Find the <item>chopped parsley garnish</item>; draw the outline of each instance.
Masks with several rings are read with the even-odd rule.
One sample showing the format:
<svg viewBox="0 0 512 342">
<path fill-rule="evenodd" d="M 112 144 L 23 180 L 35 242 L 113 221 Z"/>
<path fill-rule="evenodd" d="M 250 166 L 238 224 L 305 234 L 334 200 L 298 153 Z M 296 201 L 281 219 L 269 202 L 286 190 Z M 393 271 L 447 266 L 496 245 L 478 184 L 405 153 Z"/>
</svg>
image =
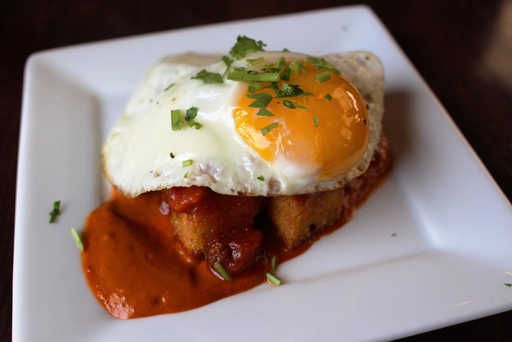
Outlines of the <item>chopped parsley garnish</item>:
<svg viewBox="0 0 512 342">
<path fill-rule="evenodd" d="M 217 73 L 214 73 L 206 71 L 206 69 L 202 69 L 196 76 L 191 77 L 191 79 L 195 79 L 202 80 L 205 84 L 218 83 L 223 83 L 223 80 L 221 75 Z"/>
<path fill-rule="evenodd" d="M 81 253 L 82 251 L 83 253 L 84 249 L 83 243 L 80 236 L 77 231 L 76 231 L 74 227 L 71 228 L 71 233 L 74 239 L 76 245 L 78 249 L 79 249 Z"/>
<path fill-rule="evenodd" d="M 258 82 L 252 82 L 254 83 L 250 83 L 248 87 L 248 91 L 249 93 L 253 93 L 262 88 L 262 84 Z"/>
<path fill-rule="evenodd" d="M 262 134 L 264 135 L 268 134 L 271 130 L 278 127 L 278 122 L 275 122 L 271 124 L 262 128 L 261 131 Z"/>
<path fill-rule="evenodd" d="M 272 98 L 272 96 L 268 94 L 264 93 L 254 94 L 255 93 L 251 93 L 246 95 L 247 97 L 256 100 L 250 104 L 249 107 L 256 108 L 264 108 L 271 102 Z"/>
<path fill-rule="evenodd" d="M 259 116 L 265 116 L 267 117 L 274 116 L 274 114 L 268 110 L 264 108 L 261 108 L 256 115 Z"/>
<path fill-rule="evenodd" d="M 276 98 L 290 97 L 294 97 L 302 94 L 303 90 L 297 85 L 293 85 L 286 83 L 284 83 L 281 89 L 279 89 L 276 95 Z"/>
<path fill-rule="evenodd" d="M 320 72 L 316 74 L 315 73 L 315 78 L 317 82 L 322 83 L 327 81 L 330 80 L 331 76 L 331 75 L 328 70 Z"/>
<path fill-rule="evenodd" d="M 187 123 L 189 127 L 194 127 L 196 130 L 201 128 L 203 126 L 194 120 L 198 112 L 198 108 L 194 107 L 190 107 L 192 108 L 187 109 L 185 113 L 185 117 L 184 118 Z M 173 131 L 178 131 L 182 129 L 184 123 L 182 119 L 182 114 L 181 110 L 171 110 L 171 125 Z"/>
<path fill-rule="evenodd" d="M 198 108 L 194 107 L 190 107 L 192 108 L 187 109 L 185 115 L 185 121 L 188 123 L 189 127 L 194 127 L 196 130 L 201 128 L 203 126 L 202 125 L 194 120 L 196 117 L 198 112 Z"/>
<path fill-rule="evenodd" d="M 183 125 L 183 121 L 181 119 L 181 110 L 171 110 L 171 126 L 173 131 L 180 131 Z"/>
<path fill-rule="evenodd" d="M 265 181 L 265 179 L 263 175 L 261 175 L 256 178 L 261 181 Z"/>
<path fill-rule="evenodd" d="M 289 81 L 290 77 L 290 74 L 291 72 L 289 68 L 284 69 L 281 73 L 281 79 L 285 81 Z"/>
<path fill-rule="evenodd" d="M 267 45 L 260 41 L 256 41 L 252 39 L 245 36 L 238 36 L 237 41 L 234 46 L 230 49 L 230 53 L 234 58 L 239 59 L 244 58 L 247 54 L 259 51 L 264 51 L 263 47 Z"/>
<path fill-rule="evenodd" d="M 193 164 L 193 160 L 191 159 L 189 159 L 184 161 L 183 160 L 182 165 L 183 167 L 187 167 L 192 165 Z"/>
<path fill-rule="evenodd" d="M 292 109 L 296 109 L 297 108 L 307 110 L 308 108 L 304 106 L 298 105 L 294 102 L 289 100 L 285 100 L 284 99 L 283 104 L 286 108 Z"/>
<path fill-rule="evenodd" d="M 60 207 L 61 201 L 54 201 L 53 206 L 53 210 L 49 213 L 50 217 L 49 223 L 53 223 L 56 222 L 57 217 L 61 214 Z"/>
<path fill-rule="evenodd" d="M 167 91 L 168 90 L 176 84 L 172 83 L 169 85 L 164 89 L 163 90 L 163 91 Z"/>
<path fill-rule="evenodd" d="M 186 110 L 185 115 L 185 119 L 186 121 L 190 121 L 196 118 L 198 112 L 198 108 L 194 107 L 190 107 L 190 108 Z"/>
<path fill-rule="evenodd" d="M 320 126 L 319 125 L 319 121 L 318 116 L 316 113 L 313 117 L 314 122 L 315 126 L 316 127 Z"/>
<path fill-rule="evenodd" d="M 323 58 L 312 57 L 310 56 L 306 58 L 309 61 L 315 66 L 318 68 L 321 68 L 330 70 L 337 74 L 340 74 L 340 71 Z"/>
<path fill-rule="evenodd" d="M 504 285 L 508 287 L 512 287 L 512 284 L 510 283 L 504 283 Z"/>
<path fill-rule="evenodd" d="M 202 124 L 199 123 L 194 120 L 191 120 L 187 122 L 189 126 L 189 127 L 193 127 L 197 130 L 201 128 L 202 128 Z"/>
<path fill-rule="evenodd" d="M 224 280 L 228 281 L 232 281 L 232 277 L 231 276 L 223 267 L 219 262 L 215 262 L 214 264 L 214 268 L 217 270 Z"/>
<path fill-rule="evenodd" d="M 227 67 L 230 67 L 234 60 L 226 56 L 224 56 L 221 58 L 224 63 L 225 63 Z"/>
<path fill-rule="evenodd" d="M 188 178 L 189 174 L 189 172 L 187 172 L 184 174 L 184 178 Z"/>
<path fill-rule="evenodd" d="M 329 102 L 332 100 L 332 96 L 329 94 L 327 94 L 323 97 Z"/>
</svg>

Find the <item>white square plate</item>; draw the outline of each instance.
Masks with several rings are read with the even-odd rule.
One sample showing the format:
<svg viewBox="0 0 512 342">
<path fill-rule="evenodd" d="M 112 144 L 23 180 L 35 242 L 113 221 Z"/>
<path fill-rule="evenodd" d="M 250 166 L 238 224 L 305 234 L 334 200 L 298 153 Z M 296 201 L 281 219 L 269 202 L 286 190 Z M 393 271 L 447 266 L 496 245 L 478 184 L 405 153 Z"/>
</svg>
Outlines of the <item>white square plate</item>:
<svg viewBox="0 0 512 342">
<path fill-rule="evenodd" d="M 358 6 L 192 28 L 41 52 L 30 57 L 26 66 L 19 159 L 16 218 L 13 314 L 13 341 L 188 341 L 201 340 L 216 341 L 389 340 L 512 309 L 512 289 L 503 284 L 512 282 L 512 212 L 511 207 L 437 100 L 371 10 Z M 148 68 L 163 55 L 188 51 L 227 53 L 239 33 L 266 42 L 268 50 L 286 48 L 315 55 L 358 49 L 369 50 L 382 58 L 387 76 L 385 127 L 392 141 L 394 164 L 392 174 L 371 197 L 351 222 L 331 235 L 322 239 L 303 255 L 280 266 L 279 273 L 286 283 L 278 288 L 263 285 L 247 292 L 189 312 L 126 321 L 116 320 L 103 310 L 89 290 L 82 273 L 79 253 L 70 235 L 70 226 L 80 228 L 91 211 L 107 198 L 108 188 L 100 173 L 99 152 L 102 141 L 136 85 Z M 54 224 L 46 223 L 54 200 L 62 200 L 62 214 Z"/>
</svg>

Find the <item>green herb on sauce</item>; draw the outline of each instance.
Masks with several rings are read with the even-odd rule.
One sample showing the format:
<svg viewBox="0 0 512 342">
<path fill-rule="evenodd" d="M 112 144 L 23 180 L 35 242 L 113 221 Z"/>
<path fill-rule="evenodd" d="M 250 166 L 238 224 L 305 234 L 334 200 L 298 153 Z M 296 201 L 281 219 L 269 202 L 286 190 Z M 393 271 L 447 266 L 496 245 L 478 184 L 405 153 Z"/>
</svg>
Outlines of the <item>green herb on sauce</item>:
<svg viewBox="0 0 512 342">
<path fill-rule="evenodd" d="M 214 267 L 217 270 L 224 280 L 228 281 L 232 281 L 232 277 L 231 276 L 222 266 L 219 262 L 215 262 Z"/>
<path fill-rule="evenodd" d="M 72 227 L 71 230 L 71 234 L 73 238 L 78 249 L 82 252 L 84 251 L 84 247 L 80 236 L 78 232 L 76 231 L 74 227 Z"/>
<path fill-rule="evenodd" d="M 262 128 L 261 131 L 262 135 L 266 135 L 267 134 L 273 129 L 277 127 L 278 127 L 278 122 L 275 122 L 271 124 Z"/>
</svg>

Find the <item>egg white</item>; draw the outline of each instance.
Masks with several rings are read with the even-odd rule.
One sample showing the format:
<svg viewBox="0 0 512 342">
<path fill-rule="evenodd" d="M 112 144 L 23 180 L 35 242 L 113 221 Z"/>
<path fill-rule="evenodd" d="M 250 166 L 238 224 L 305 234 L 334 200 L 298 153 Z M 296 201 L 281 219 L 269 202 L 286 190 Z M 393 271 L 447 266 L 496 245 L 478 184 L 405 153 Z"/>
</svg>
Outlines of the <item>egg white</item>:
<svg viewBox="0 0 512 342">
<path fill-rule="evenodd" d="M 205 84 L 201 81 L 190 79 L 202 70 L 223 74 L 227 66 L 215 55 L 184 54 L 164 58 L 152 68 L 133 94 L 124 111 L 104 143 L 102 157 L 104 173 L 111 183 L 124 195 L 134 197 L 145 192 L 165 189 L 177 186 L 205 186 L 220 194 L 260 196 L 289 195 L 308 193 L 337 188 L 361 174 L 367 169 L 380 136 L 383 111 L 384 77 L 382 65 L 377 57 L 367 52 L 353 52 L 324 56 L 328 61 L 340 70 L 342 75 L 356 87 L 369 107 L 370 138 L 368 148 L 362 159 L 350 170 L 339 177 L 319 180 L 318 168 L 302 165 L 280 157 L 269 163 L 244 143 L 236 131 L 231 111 L 246 91 L 246 84 L 227 80 L 222 84 Z M 195 120 L 203 126 L 198 130 L 185 124 L 181 130 L 173 131 L 171 126 L 170 111 L 177 108 L 183 111 L 193 106 L 200 109 Z M 304 59 L 303 55 L 279 52 L 259 52 L 246 56 L 251 59 L 264 56 L 266 64 L 284 56 L 287 60 Z M 246 66 L 246 59 L 235 61 L 234 66 Z"/>
</svg>

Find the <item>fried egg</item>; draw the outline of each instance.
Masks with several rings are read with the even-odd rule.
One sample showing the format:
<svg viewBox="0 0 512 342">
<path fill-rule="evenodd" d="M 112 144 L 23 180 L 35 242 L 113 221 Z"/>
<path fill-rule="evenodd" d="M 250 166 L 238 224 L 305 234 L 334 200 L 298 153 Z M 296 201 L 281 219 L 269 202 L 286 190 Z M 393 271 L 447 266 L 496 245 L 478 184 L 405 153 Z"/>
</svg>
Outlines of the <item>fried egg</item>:
<svg viewBox="0 0 512 342">
<path fill-rule="evenodd" d="M 205 186 L 220 194 L 258 196 L 294 195 L 338 188 L 366 171 L 380 137 L 384 91 L 384 74 L 379 58 L 368 52 L 356 52 L 333 54 L 317 58 L 298 53 L 258 51 L 234 61 L 229 65 L 217 55 L 182 54 L 164 58 L 150 70 L 133 94 L 103 145 L 102 158 L 104 173 L 111 183 L 124 195 L 134 197 L 142 193 L 175 187 Z M 281 79 L 277 81 L 261 79 L 262 74 L 272 77 L 276 68 L 280 70 Z M 259 75 L 254 82 L 250 80 L 253 74 Z M 228 76 L 238 74 L 242 75 L 237 79 Z"/>
</svg>

